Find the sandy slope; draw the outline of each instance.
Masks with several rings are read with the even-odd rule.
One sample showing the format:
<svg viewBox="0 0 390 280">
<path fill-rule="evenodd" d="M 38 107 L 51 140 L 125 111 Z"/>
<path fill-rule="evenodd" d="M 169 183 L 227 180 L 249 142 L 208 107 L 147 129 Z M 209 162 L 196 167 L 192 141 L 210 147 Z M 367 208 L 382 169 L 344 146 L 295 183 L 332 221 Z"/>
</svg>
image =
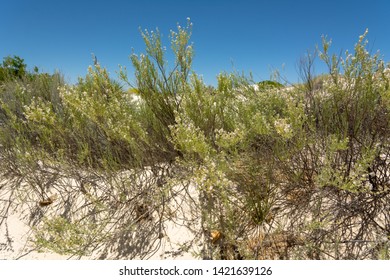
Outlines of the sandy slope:
<svg viewBox="0 0 390 280">
<path fill-rule="evenodd" d="M 31 240 L 32 236 L 30 229 L 24 217 L 18 213 L 14 213 L 8 217 L 7 226 L 1 226 L 0 237 L 0 259 L 32 259 L 51 260 L 74 259 L 74 257 L 70 256 L 60 255 L 55 253 L 45 252 L 39 252 L 33 248 L 32 243 L 28 242 Z M 155 260 L 164 259 L 194 259 L 191 253 L 186 252 L 182 253 L 179 248 L 179 243 L 183 242 L 190 236 L 184 227 L 181 227 L 171 224 L 166 227 L 167 232 L 167 236 L 162 240 L 162 244 L 159 249 L 149 259 Z M 84 257 L 81 259 L 89 259 L 88 257 Z"/>
<path fill-rule="evenodd" d="M 9 259 L 28 259 L 51 260 L 74 259 L 78 259 L 78 257 L 67 256 L 49 252 L 39 252 L 35 250 L 31 241 L 33 234 L 28 224 L 29 218 L 29 213 L 28 209 L 21 210 L 20 206 L 18 210 L 12 209 L 12 204 L 6 205 L 10 200 L 10 193 L 7 189 L 6 185 L 2 184 L 4 188 L 0 188 L 0 202 L 2 205 L 0 212 L 0 260 Z M 191 239 L 192 235 L 184 226 L 171 222 L 166 222 L 165 227 L 165 236 L 161 240 L 161 244 L 158 249 L 149 259 L 159 260 L 160 259 L 195 259 L 190 252 L 181 252 L 179 244 Z M 98 257 L 93 255 L 90 257 L 84 257 L 81 259 L 95 259 Z M 7 212 L 3 211 L 7 208 Z"/>
</svg>

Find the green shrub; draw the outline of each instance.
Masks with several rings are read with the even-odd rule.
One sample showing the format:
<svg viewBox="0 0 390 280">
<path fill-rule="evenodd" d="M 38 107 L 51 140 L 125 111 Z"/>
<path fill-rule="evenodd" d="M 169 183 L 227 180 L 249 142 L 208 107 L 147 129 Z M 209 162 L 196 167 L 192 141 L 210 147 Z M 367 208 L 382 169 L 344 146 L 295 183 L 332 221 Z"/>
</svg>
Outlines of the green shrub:
<svg viewBox="0 0 390 280">
<path fill-rule="evenodd" d="M 2 82 L 11 79 L 20 78 L 24 77 L 27 73 L 26 67 L 28 66 L 24 63 L 24 59 L 21 58 L 17 56 L 8 56 L 3 59 L 2 65 L 0 68 L 0 82 Z"/>
<path fill-rule="evenodd" d="M 146 246 L 138 253 L 147 257 L 160 242 L 165 222 L 184 212 L 185 206 L 191 209 L 190 217 L 182 217 L 183 223 L 195 235 L 189 244 L 202 244 L 197 257 L 217 259 L 262 259 L 266 258 L 343 259 L 377 258 L 388 256 L 389 218 L 389 110 L 390 106 L 389 69 L 378 54 L 371 55 L 367 50 L 366 34 L 361 36 L 352 53 L 339 57 L 329 54 L 330 43 L 324 39 L 322 50 L 316 52 L 329 69 L 329 74 L 315 76 L 311 71 L 315 57 L 310 53 L 307 63 L 303 62 L 303 84 L 288 88 L 275 81 L 264 81 L 254 85 L 251 78 L 233 73 L 220 73 L 216 88 L 207 86 L 197 74 L 192 72 L 193 49 L 190 43 L 191 22 L 171 34 L 171 48 L 175 58 L 173 66 L 168 64 L 160 32 L 141 32 L 146 46 L 146 54 L 130 56 L 135 69 L 135 83 L 130 83 L 124 68 L 120 73 L 122 80 L 131 90 L 126 90 L 120 83 L 110 78 L 107 71 L 98 64 L 73 86 L 64 85 L 60 75 L 16 72 L 17 78 L 2 82 L 0 101 L 0 155 L 3 161 L 2 171 L 20 179 L 12 188 L 47 202 L 48 193 L 54 189 L 65 194 L 55 208 L 61 219 L 52 214 L 36 222 L 36 244 L 61 253 L 90 254 L 99 246 L 119 250 L 119 242 L 125 242 L 130 248 L 139 241 L 128 237 L 144 238 Z M 136 257 L 134 252 L 120 250 L 116 256 L 121 258 Z M 148 238 L 136 234 L 142 230 L 147 232 Z"/>
</svg>

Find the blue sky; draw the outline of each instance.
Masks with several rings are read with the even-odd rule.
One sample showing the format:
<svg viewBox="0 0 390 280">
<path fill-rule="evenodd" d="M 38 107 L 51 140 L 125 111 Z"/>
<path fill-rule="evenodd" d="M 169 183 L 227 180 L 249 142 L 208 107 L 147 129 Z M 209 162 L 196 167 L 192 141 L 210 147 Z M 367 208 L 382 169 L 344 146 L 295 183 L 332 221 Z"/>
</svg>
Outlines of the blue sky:
<svg viewBox="0 0 390 280">
<path fill-rule="evenodd" d="M 51 73 L 56 70 L 62 72 L 68 82 L 76 82 L 78 76 L 86 76 L 88 65 L 92 64 L 92 52 L 96 55 L 101 65 L 108 68 L 114 78 L 119 64 L 127 67 L 131 78 L 133 73 L 129 57 L 133 49 L 136 54 L 144 52 L 144 45 L 138 28 L 153 30 L 158 27 L 167 46 L 169 31 L 176 28 L 177 23 L 185 25 L 188 16 L 193 23 L 193 40 L 195 53 L 193 68 L 195 72 L 202 75 L 207 84 L 215 84 L 218 73 L 236 71 L 248 73 L 252 72 L 255 80 L 269 79 L 273 70 L 278 69 L 292 82 L 298 81 L 296 65 L 299 59 L 308 49 L 313 50 L 316 44 L 321 44 L 321 35 L 326 35 L 333 40 L 332 50 L 337 53 L 352 49 L 358 38 L 368 28 L 369 47 L 374 53 L 379 49 L 385 61 L 390 61 L 390 22 L 387 15 L 390 10 L 390 1 L 384 0 L 358 1 L 329 0 L 325 1 L 305 0 L 289 1 L 285 0 L 195 1 L 175 1 L 171 0 L 159 1 L 146 0 L 132 1 L 118 0 L 98 1 L 69 0 L 65 1 L 43 0 L 0 0 L 0 58 L 10 55 L 17 55 L 23 58 L 30 68 L 36 65 L 43 71 Z M 319 65 L 316 72 L 325 70 Z"/>
</svg>

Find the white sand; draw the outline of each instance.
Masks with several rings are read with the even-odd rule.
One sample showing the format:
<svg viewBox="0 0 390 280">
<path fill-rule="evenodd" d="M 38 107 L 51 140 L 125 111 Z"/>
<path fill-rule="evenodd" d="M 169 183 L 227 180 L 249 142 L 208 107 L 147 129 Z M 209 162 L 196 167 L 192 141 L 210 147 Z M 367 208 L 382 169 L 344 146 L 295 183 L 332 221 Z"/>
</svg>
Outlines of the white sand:
<svg viewBox="0 0 390 280">
<path fill-rule="evenodd" d="M 39 252 L 33 248 L 34 244 L 30 241 L 34 238 L 28 222 L 28 209 L 21 210 L 20 206 L 17 211 L 9 208 L 8 214 L 0 212 L 0 241 L 0 260 L 9 259 L 23 259 L 46 260 L 79 259 L 77 257 L 67 256 L 49 252 Z M 166 235 L 161 240 L 161 245 L 157 251 L 148 259 L 156 260 L 165 259 L 194 259 L 193 255 L 189 252 L 181 252 L 180 248 L 180 244 L 192 238 L 190 231 L 184 226 L 179 225 L 171 221 L 165 223 L 165 231 Z M 4 186 L 0 191 L 1 206 L 0 211 L 4 208 L 4 203 L 8 203 L 9 195 L 9 190 Z M 89 257 L 83 257 L 80 259 L 94 259 L 98 257 L 93 255 Z M 7 214 L 7 219 L 1 218 Z"/>
</svg>

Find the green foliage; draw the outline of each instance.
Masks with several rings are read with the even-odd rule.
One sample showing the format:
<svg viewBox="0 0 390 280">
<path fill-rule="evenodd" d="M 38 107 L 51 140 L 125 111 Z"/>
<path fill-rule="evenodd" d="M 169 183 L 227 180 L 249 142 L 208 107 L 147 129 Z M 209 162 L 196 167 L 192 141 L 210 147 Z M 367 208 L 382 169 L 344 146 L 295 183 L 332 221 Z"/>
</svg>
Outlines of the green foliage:
<svg viewBox="0 0 390 280">
<path fill-rule="evenodd" d="M 192 47 L 189 41 L 191 34 L 191 24 L 188 20 L 188 25 L 184 28 L 178 26 L 178 32 L 171 31 L 171 48 L 175 56 L 175 62 L 170 70 L 165 57 L 166 48 L 162 44 L 161 36 L 158 30 L 150 32 L 146 30 L 141 33 L 146 46 L 146 55 L 142 54 L 140 55 L 132 54 L 131 60 L 135 69 L 135 75 L 137 92 L 144 102 L 145 115 L 149 116 L 147 131 L 151 132 L 149 136 L 159 145 L 159 149 L 163 151 L 164 158 L 171 158 L 175 156 L 176 152 L 169 140 L 170 134 L 169 127 L 175 123 L 175 113 L 180 107 L 181 100 L 187 89 L 187 82 L 191 67 L 193 54 Z M 126 74 L 122 72 L 122 77 L 128 82 Z"/>
<path fill-rule="evenodd" d="M 26 69 L 27 65 L 24 63 L 24 59 L 21 58 L 17 56 L 8 56 L 3 59 L 2 65 L 0 68 L 0 82 L 4 81 L 8 79 L 19 78 L 21 78 L 26 75 L 27 71 Z"/>
<path fill-rule="evenodd" d="M 57 217 L 51 220 L 45 220 L 39 230 L 36 230 L 35 242 L 37 246 L 48 249 L 60 254 L 67 254 L 71 255 L 82 256 L 90 253 L 91 248 L 99 232 L 96 224 L 86 224 L 82 222 L 76 222 L 72 223 L 61 217 Z"/>
<path fill-rule="evenodd" d="M 346 51 L 345 56 L 330 55 L 330 43 L 325 39 L 319 57 L 329 68 L 329 73 L 316 77 L 309 73 L 302 73 L 307 81 L 290 89 L 275 81 L 263 81 L 254 86 L 250 78 L 234 73 L 220 73 L 216 88 L 207 86 L 197 74 L 192 72 L 193 47 L 190 41 L 192 24 L 188 22 L 185 28 L 178 26 L 177 32 L 171 32 L 171 51 L 175 58 L 172 66 L 168 62 L 160 31 L 141 31 L 146 47 L 146 54 L 130 56 L 135 72 L 134 85 L 128 78 L 125 69 L 121 69 L 120 77 L 131 89 L 127 91 L 120 83 L 110 78 L 108 72 L 97 63 L 75 86 L 65 85 L 58 74 L 25 73 L 23 60 L 16 58 L 7 60 L 18 79 L 4 79 L 1 89 L 0 104 L 0 156 L 6 164 L 1 166 L 2 171 L 28 180 L 32 193 L 44 199 L 52 184 L 69 195 L 62 200 L 70 205 L 60 218 L 43 219 L 36 233 L 36 244 L 58 252 L 80 255 L 90 253 L 90 245 L 100 242 L 110 246 L 117 239 L 135 234 L 135 229 L 147 229 L 154 240 L 144 248 L 150 250 L 161 237 L 164 223 L 183 211 L 183 205 L 190 205 L 192 219 L 183 218 L 185 224 L 194 235 L 194 243 L 203 242 L 201 258 L 233 259 L 238 258 L 252 259 L 271 258 L 351 258 L 388 258 L 387 241 L 374 253 L 371 241 L 388 237 L 389 175 L 389 111 L 390 107 L 389 68 L 378 54 L 371 55 L 367 50 L 366 33 L 360 37 L 352 54 Z M 113 225 L 104 239 L 97 239 L 98 229 L 105 230 L 107 225 Z M 314 58 L 311 53 L 303 69 L 310 71 Z M 277 243 L 273 239 L 283 233 L 285 241 Z M 219 233 L 218 240 L 210 239 L 211 232 Z M 179 197 L 183 202 L 173 208 L 171 203 L 177 203 Z M 75 181 L 69 192 L 69 178 Z"/>
<path fill-rule="evenodd" d="M 118 165 L 139 165 L 142 155 L 142 144 L 145 138 L 145 133 L 138 120 L 139 111 L 130 95 L 123 90 L 119 84 L 109 78 L 107 71 L 96 64 L 95 69 L 90 68 L 88 74 L 85 79 L 79 79 L 79 83 L 73 87 L 65 87 L 60 90 L 62 101 L 66 109 L 67 117 L 72 126 L 68 129 L 76 129 L 77 133 L 72 134 L 73 139 L 69 139 L 69 141 L 76 142 L 79 156 L 78 159 L 80 163 L 92 164 L 92 166 L 104 166 L 104 168 L 117 168 Z"/>
<path fill-rule="evenodd" d="M 270 89 L 279 89 L 285 87 L 282 84 L 276 81 L 266 80 L 259 82 L 258 85 L 260 91 Z"/>
</svg>

